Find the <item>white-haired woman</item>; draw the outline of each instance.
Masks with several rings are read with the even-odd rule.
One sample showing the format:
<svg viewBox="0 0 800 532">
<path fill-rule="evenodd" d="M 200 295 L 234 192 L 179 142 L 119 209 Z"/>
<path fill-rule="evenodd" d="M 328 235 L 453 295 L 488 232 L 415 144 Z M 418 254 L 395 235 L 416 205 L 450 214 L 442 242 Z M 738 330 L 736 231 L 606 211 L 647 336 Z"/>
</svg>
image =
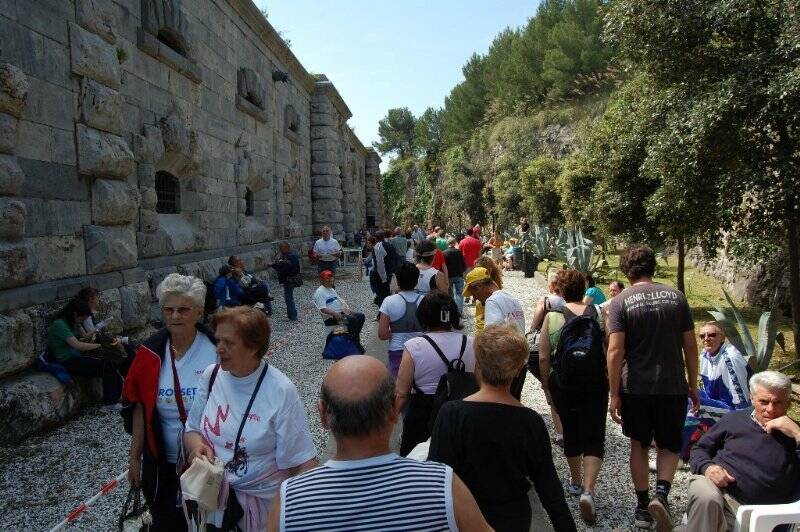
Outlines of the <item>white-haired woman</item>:
<svg viewBox="0 0 800 532">
<path fill-rule="evenodd" d="M 214 336 L 200 322 L 203 316 L 206 288 L 199 278 L 172 273 L 157 286 L 156 293 L 166 327 L 154 334 L 142 344 L 136 352 L 123 389 L 123 416 L 132 437 L 129 454 L 129 479 L 132 485 L 141 486 L 153 518 L 152 531 L 180 531 L 188 528 L 181 508 L 175 505 L 180 488 L 178 474 L 179 444 L 187 417 L 192 405 L 200 376 L 205 368 L 217 361 Z"/>
</svg>

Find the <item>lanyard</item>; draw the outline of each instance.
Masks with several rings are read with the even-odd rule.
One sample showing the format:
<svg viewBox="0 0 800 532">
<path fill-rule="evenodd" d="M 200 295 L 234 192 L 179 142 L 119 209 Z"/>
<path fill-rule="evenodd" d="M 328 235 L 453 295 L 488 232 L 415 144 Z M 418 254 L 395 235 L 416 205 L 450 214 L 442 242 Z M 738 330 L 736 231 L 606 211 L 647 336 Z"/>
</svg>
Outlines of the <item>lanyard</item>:
<svg viewBox="0 0 800 532">
<path fill-rule="evenodd" d="M 229 472 L 238 474 L 239 476 L 244 475 L 247 471 L 247 466 L 248 458 L 245 448 L 240 448 L 239 444 L 242 433 L 254 401 L 257 395 L 268 368 L 269 364 L 265 361 L 264 367 L 255 386 L 248 404 L 241 420 L 238 430 L 236 438 L 234 442 L 234 452 L 230 461 L 224 465 Z"/>
<path fill-rule="evenodd" d="M 181 393 L 181 388 L 178 374 L 175 363 L 175 359 L 176 353 L 172 342 L 170 341 L 169 349 L 173 375 L 174 395 L 179 413 L 179 417 L 182 425 L 185 426 L 187 416 Z"/>
</svg>

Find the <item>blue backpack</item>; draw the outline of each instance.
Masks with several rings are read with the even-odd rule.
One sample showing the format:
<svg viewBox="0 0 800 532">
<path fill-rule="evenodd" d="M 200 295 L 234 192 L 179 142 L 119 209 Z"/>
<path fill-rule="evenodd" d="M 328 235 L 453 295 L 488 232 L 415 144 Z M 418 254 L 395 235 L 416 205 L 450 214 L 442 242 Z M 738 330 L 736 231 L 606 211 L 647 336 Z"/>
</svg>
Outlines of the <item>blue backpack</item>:
<svg viewBox="0 0 800 532">
<path fill-rule="evenodd" d="M 566 306 L 562 311 L 566 320 L 561 331 L 553 362 L 554 374 L 561 389 L 571 392 L 590 391 L 600 391 L 607 389 L 606 358 L 603 343 L 604 337 L 598 321 L 596 308 L 592 307 L 592 314 L 574 315 Z"/>
<path fill-rule="evenodd" d="M 325 347 L 321 356 L 325 359 L 337 360 L 349 355 L 357 354 L 361 353 L 357 344 L 352 339 L 349 334 L 336 334 L 330 333 L 327 338 Z"/>
</svg>

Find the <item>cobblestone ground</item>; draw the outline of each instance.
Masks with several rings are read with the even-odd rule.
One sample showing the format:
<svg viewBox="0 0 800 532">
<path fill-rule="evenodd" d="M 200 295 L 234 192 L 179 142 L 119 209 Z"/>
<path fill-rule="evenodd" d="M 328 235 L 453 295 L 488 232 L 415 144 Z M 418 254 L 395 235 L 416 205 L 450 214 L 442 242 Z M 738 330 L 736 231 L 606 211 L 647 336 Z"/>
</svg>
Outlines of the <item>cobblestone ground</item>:
<svg viewBox="0 0 800 532">
<path fill-rule="evenodd" d="M 95 407 L 89 409 L 66 425 L 44 435 L 30 438 L 18 446 L 0 448 L 0 531 L 48 530 L 66 516 L 69 511 L 99 490 L 102 483 L 122 472 L 127 466 L 128 437 L 117 414 L 104 414 Z M 325 333 L 324 326 L 309 301 L 316 284 L 308 282 L 295 292 L 301 319 L 292 323 L 285 318 L 285 308 L 281 297 L 276 297 L 271 362 L 293 380 L 305 402 L 312 434 L 320 455 L 325 455 L 326 437 L 319 423 L 315 405 L 321 380 L 330 363 L 320 358 Z M 598 523 L 592 530 L 629 530 L 634 499 L 627 463 L 627 442 L 616 425 L 608 421 L 606 460 L 597 489 Z M 123 484 L 89 510 L 81 520 L 68 526 L 66 530 L 105 531 L 115 530 L 117 517 L 127 491 L 127 482 Z M 376 322 L 372 321 L 375 311 L 367 280 L 339 279 L 336 288 L 355 310 L 363 310 L 367 317 L 363 338 L 365 346 L 383 346 L 376 339 Z M 505 289 L 522 300 L 527 316 L 531 315 L 536 299 L 544 293 L 531 279 L 524 279 L 518 271 L 505 275 Z M 523 402 L 541 414 L 552 432 L 552 425 L 543 393 L 533 378 L 529 376 L 523 392 Z M 685 504 L 686 473 L 678 473 L 672 493 L 673 506 L 682 511 Z M 563 456 L 556 447 L 554 457 L 559 474 L 563 477 L 569 473 Z M 545 518 L 537 518 L 532 530 L 545 530 L 550 527 Z M 466 330 L 473 331 L 472 307 L 467 307 Z M 581 529 L 576 499 L 569 499 L 570 506 Z"/>
</svg>

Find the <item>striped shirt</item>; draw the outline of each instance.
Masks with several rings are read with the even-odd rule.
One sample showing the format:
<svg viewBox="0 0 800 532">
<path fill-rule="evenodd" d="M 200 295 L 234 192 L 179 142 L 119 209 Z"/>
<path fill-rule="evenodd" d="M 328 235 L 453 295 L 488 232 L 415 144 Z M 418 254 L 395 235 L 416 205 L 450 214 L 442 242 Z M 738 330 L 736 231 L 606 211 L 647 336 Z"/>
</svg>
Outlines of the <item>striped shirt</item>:
<svg viewBox="0 0 800 532">
<path fill-rule="evenodd" d="M 457 530 L 452 501 L 452 468 L 443 464 L 432 462 L 419 462 L 393 453 L 361 460 L 343 461 L 330 460 L 323 465 L 282 483 L 280 492 L 281 502 L 280 531 L 453 531 Z"/>
</svg>

